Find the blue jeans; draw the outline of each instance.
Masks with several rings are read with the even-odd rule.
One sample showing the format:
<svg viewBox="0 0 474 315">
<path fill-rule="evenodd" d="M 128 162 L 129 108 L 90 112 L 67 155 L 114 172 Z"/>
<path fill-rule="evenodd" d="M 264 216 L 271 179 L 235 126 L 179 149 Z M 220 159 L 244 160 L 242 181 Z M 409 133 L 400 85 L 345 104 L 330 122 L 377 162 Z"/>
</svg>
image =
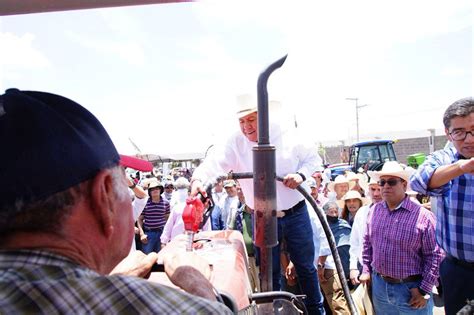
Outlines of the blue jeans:
<svg viewBox="0 0 474 315">
<path fill-rule="evenodd" d="M 393 315 L 404 314 L 414 314 L 433 315 L 433 299 L 432 294 L 426 305 L 422 308 L 418 309 L 412 308 L 409 304 L 411 297 L 410 289 L 413 288 L 419 287 L 421 280 L 419 281 L 396 284 L 389 283 L 385 281 L 377 274 L 373 271 L 372 276 L 372 297 L 375 314 Z"/>
<path fill-rule="evenodd" d="M 302 291 L 306 296 L 305 303 L 308 310 L 309 314 L 325 314 L 323 303 L 323 296 L 321 293 L 316 269 L 314 265 L 314 254 L 313 233 L 306 205 L 305 203 L 297 212 L 290 215 L 286 215 L 278 220 L 278 238 L 280 243 L 282 238 L 286 238 L 287 250 L 294 265 Z M 273 269 L 273 290 L 280 290 L 280 245 L 274 247 L 272 251 Z"/>
<path fill-rule="evenodd" d="M 161 242 L 160 238 L 162 233 L 162 229 L 161 229 L 157 231 L 153 231 L 147 230 L 149 231 L 144 231 L 147 236 L 148 243 L 142 245 L 142 251 L 146 254 L 148 254 L 152 252 L 159 252 L 161 248 Z"/>
<path fill-rule="evenodd" d="M 455 314 L 466 305 L 466 299 L 470 300 L 474 299 L 474 270 L 457 264 L 450 258 L 446 257 L 442 262 L 440 266 L 440 271 L 441 281 L 443 288 L 443 298 L 445 305 L 445 311 L 447 315 Z"/>
<path fill-rule="evenodd" d="M 222 220 L 221 212 L 222 212 L 220 207 L 216 206 L 214 206 L 213 210 L 212 210 L 210 218 L 211 222 L 211 226 L 212 230 L 223 230 L 224 228 L 224 223 Z"/>
</svg>

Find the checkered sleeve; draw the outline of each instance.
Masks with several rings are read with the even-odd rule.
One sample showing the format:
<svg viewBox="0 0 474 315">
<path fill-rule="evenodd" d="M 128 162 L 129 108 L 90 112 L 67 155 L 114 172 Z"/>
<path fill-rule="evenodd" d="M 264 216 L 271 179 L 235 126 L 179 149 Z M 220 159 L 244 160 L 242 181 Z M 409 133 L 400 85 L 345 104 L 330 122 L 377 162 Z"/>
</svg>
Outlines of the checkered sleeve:
<svg viewBox="0 0 474 315">
<path fill-rule="evenodd" d="M 424 195 L 433 196 L 437 197 L 442 195 L 449 191 L 450 187 L 450 182 L 438 188 L 434 189 L 429 189 L 429 182 L 433 174 L 437 168 L 443 165 L 450 164 L 451 162 L 448 155 L 448 152 L 441 150 L 429 155 L 425 161 L 410 178 L 410 184 L 412 189 Z"/>
<path fill-rule="evenodd" d="M 425 209 L 421 209 L 423 212 L 423 218 L 420 224 L 426 227 L 423 231 L 421 247 L 423 258 L 423 266 L 422 277 L 423 279 L 420 286 L 425 292 L 431 292 L 436 283 L 439 276 L 439 267 L 443 256 L 441 248 L 437 245 L 435 237 L 435 217 L 433 213 Z"/>
</svg>

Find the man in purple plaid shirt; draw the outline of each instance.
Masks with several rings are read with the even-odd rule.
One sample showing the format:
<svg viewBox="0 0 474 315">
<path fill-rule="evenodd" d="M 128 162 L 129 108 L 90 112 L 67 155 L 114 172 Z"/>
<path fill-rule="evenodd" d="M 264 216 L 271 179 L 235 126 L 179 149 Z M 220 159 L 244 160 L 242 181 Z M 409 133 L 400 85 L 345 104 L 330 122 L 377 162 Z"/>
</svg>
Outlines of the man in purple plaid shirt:
<svg viewBox="0 0 474 315">
<path fill-rule="evenodd" d="M 410 200 L 406 193 L 410 172 L 405 170 L 395 161 L 385 163 L 381 171 L 368 173 L 371 177 L 378 181 L 381 187 L 383 202 L 377 203 L 369 215 L 363 248 L 363 270 L 359 280 L 364 283 L 372 281 L 372 295 L 374 307 L 376 314 L 433 314 L 433 304 L 431 293 L 439 274 L 439 265 L 442 258 L 442 253 L 435 240 L 435 217 L 431 212 Z"/>
</svg>

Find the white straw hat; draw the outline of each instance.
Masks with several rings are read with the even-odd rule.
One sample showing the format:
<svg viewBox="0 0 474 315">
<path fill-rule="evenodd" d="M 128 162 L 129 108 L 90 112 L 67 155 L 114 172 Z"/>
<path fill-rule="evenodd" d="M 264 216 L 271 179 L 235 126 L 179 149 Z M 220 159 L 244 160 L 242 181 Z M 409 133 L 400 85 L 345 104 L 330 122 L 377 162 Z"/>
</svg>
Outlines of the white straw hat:
<svg viewBox="0 0 474 315">
<path fill-rule="evenodd" d="M 257 112 L 257 101 L 255 96 L 251 94 L 244 94 L 237 96 L 237 117 L 240 118 L 244 117 L 252 113 Z"/>
<path fill-rule="evenodd" d="M 335 191 L 334 189 L 336 185 L 341 184 L 347 183 L 349 186 L 349 190 L 350 190 L 355 186 L 355 182 L 354 181 L 350 181 L 343 175 L 338 175 L 335 179 L 335 180 L 330 182 L 328 185 L 328 190 L 332 192 Z"/>
<path fill-rule="evenodd" d="M 343 196 L 342 200 L 345 201 L 351 199 L 358 199 L 361 201 L 362 205 L 366 205 L 368 202 L 368 200 L 367 199 L 362 197 L 359 192 L 354 190 L 350 190 Z"/>
<path fill-rule="evenodd" d="M 387 161 L 385 163 L 380 171 L 368 171 L 368 175 L 376 181 L 379 181 L 381 176 L 391 176 L 398 177 L 408 182 L 410 177 L 410 175 L 413 173 L 409 170 L 405 170 L 398 162 L 394 161 Z"/>
</svg>

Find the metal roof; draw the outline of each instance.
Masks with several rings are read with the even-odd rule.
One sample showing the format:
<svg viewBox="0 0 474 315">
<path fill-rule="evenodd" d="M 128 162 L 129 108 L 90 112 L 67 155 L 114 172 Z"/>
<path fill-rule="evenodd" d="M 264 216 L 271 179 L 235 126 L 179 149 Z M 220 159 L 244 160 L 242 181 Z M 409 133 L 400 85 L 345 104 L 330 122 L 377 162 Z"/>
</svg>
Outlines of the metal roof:
<svg viewBox="0 0 474 315">
<path fill-rule="evenodd" d="M 395 143 L 394 142 L 393 140 L 372 140 L 370 141 L 364 141 L 352 144 L 354 145 L 352 146 L 362 146 L 374 144 L 374 145 L 379 144 Z"/>
<path fill-rule="evenodd" d="M 66 0 L 0 0 L 0 15 L 13 15 L 20 14 L 39 13 L 59 11 L 89 9 L 138 5 L 159 4 L 181 2 L 192 2 L 188 0 Z"/>
</svg>

